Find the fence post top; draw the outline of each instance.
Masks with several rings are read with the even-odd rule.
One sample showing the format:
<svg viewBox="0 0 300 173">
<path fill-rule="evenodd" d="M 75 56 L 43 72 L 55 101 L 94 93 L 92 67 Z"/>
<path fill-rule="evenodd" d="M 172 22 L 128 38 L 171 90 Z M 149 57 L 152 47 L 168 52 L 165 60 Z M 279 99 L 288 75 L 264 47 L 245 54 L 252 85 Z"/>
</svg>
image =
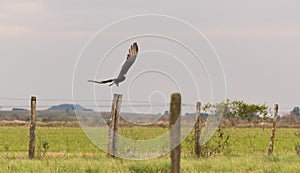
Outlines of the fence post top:
<svg viewBox="0 0 300 173">
<path fill-rule="evenodd" d="M 32 96 L 31 99 L 31 101 L 36 101 L 36 97 L 34 96 Z"/>
<path fill-rule="evenodd" d="M 181 94 L 179 93 L 173 93 L 171 96 L 172 99 L 176 99 L 181 98 Z"/>
</svg>

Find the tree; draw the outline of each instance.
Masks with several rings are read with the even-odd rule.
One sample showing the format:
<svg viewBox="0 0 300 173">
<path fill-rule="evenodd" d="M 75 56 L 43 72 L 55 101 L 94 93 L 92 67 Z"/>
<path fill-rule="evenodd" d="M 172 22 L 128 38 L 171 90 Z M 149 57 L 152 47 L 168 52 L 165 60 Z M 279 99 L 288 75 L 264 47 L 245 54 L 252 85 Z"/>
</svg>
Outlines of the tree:
<svg viewBox="0 0 300 173">
<path fill-rule="evenodd" d="M 291 110 L 291 114 L 299 116 L 297 115 L 300 115 L 300 108 L 298 107 L 294 107 L 292 111 Z"/>
<path fill-rule="evenodd" d="M 251 120 L 252 118 L 257 117 L 263 116 L 264 118 L 268 113 L 268 107 L 264 104 L 259 105 L 257 104 L 247 104 L 242 101 L 236 100 L 237 101 L 232 101 L 228 99 L 227 98 L 224 102 L 218 103 L 214 105 L 210 104 L 206 104 L 204 107 L 204 110 L 207 111 L 211 111 L 211 109 L 218 110 L 222 110 L 224 118 L 239 118 Z"/>
</svg>

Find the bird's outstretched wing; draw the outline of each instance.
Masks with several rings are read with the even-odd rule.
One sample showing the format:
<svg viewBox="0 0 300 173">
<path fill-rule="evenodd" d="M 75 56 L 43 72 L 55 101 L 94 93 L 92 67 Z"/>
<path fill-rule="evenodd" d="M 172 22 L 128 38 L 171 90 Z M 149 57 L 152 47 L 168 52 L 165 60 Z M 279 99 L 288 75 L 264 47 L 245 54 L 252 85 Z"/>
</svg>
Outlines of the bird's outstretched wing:
<svg viewBox="0 0 300 173">
<path fill-rule="evenodd" d="M 110 80 L 98 81 L 92 80 L 88 80 L 88 82 L 96 83 L 101 84 L 109 83 L 114 81 L 114 79 L 108 79 Z"/>
<path fill-rule="evenodd" d="M 130 58 L 136 57 L 138 53 L 138 46 L 136 42 L 132 44 L 130 48 L 127 56 L 127 60 Z"/>
<path fill-rule="evenodd" d="M 125 62 L 122 66 L 121 70 L 117 78 L 113 79 L 106 80 L 102 81 L 88 80 L 88 82 L 96 83 L 100 84 L 111 83 L 110 86 L 114 84 L 119 85 L 119 83 L 125 80 L 125 76 L 129 69 L 133 64 L 134 63 L 138 53 L 138 46 L 136 42 L 131 45 Z"/>
<path fill-rule="evenodd" d="M 138 46 L 136 42 L 132 44 L 127 55 L 127 58 L 125 62 L 122 66 L 121 70 L 117 78 L 122 78 L 126 75 L 128 71 L 135 61 L 138 54 Z"/>
</svg>

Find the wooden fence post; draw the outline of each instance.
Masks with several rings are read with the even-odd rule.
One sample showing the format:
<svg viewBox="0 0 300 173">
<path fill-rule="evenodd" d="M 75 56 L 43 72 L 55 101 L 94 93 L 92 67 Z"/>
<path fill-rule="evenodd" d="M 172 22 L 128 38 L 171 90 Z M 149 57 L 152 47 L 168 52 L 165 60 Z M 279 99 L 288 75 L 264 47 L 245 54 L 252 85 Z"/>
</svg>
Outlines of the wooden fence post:
<svg viewBox="0 0 300 173">
<path fill-rule="evenodd" d="M 109 124 L 108 144 L 108 156 L 112 157 L 116 157 L 116 156 L 118 152 L 118 128 L 120 116 L 120 111 L 122 100 L 122 95 L 116 94 L 114 94 L 114 96 L 112 104 L 111 116 Z"/>
<path fill-rule="evenodd" d="M 195 126 L 194 130 L 195 128 L 195 132 L 194 139 L 195 137 L 195 142 L 194 147 L 195 155 L 198 159 L 200 156 L 200 147 L 199 143 L 200 137 L 200 116 L 201 106 L 201 102 L 197 102 L 196 107 L 196 121 Z"/>
<path fill-rule="evenodd" d="M 176 94 L 172 94 L 171 98 L 170 109 L 169 123 L 170 133 L 170 138 L 171 156 L 170 154 L 171 160 L 171 173 L 179 173 L 180 171 L 180 164 L 181 144 L 180 146 L 181 138 L 181 131 L 180 133 L 181 127 L 181 119 L 180 115 L 181 109 L 181 95 L 178 93 L 174 93 Z"/>
<path fill-rule="evenodd" d="M 31 112 L 30 121 L 29 138 L 29 148 L 28 152 L 29 154 L 29 158 L 32 159 L 34 158 L 35 150 L 35 137 L 36 121 L 36 97 L 32 96 L 31 99 Z"/>
<path fill-rule="evenodd" d="M 275 140 L 276 124 L 278 117 L 278 104 L 275 104 L 274 112 L 274 116 L 272 126 L 272 132 L 271 136 L 270 141 L 268 152 L 268 155 L 271 155 L 273 153 L 273 149 Z"/>
</svg>

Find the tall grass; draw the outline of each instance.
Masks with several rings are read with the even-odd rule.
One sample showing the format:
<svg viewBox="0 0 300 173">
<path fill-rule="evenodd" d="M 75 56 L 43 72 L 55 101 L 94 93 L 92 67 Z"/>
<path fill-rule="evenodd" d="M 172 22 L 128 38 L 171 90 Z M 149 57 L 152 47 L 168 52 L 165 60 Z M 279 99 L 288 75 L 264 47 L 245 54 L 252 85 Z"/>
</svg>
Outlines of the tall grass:
<svg viewBox="0 0 300 173">
<path fill-rule="evenodd" d="M 81 128 L 65 127 L 54 127 L 50 128 L 44 127 L 37 128 L 37 140 L 41 139 L 41 142 L 47 142 L 49 146 L 48 152 L 61 152 L 63 151 L 72 153 L 81 152 L 101 152 L 85 135 Z M 251 128 L 224 128 L 224 134 L 230 136 L 229 140 L 230 144 L 227 148 L 227 153 L 238 154 L 248 154 L 254 153 L 261 154 L 266 153 L 270 139 L 271 129 Z M 28 143 L 28 128 L 20 127 L 0 127 L 0 152 L 9 151 L 18 151 L 22 152 L 27 151 Z M 300 138 L 294 134 L 300 130 L 289 128 L 279 128 L 276 133 L 274 151 L 276 153 L 295 153 L 295 144 L 300 142 Z M 144 140 L 159 136 L 165 133 L 167 129 L 158 127 L 152 128 L 151 127 L 129 128 L 119 128 L 120 135 L 132 139 Z M 191 149 L 193 134 L 191 134 L 183 143 L 183 152 L 189 152 Z"/>
<path fill-rule="evenodd" d="M 105 154 L 96 155 L 92 154 L 81 155 L 71 154 L 68 157 L 64 155 L 49 155 L 41 160 L 32 160 L 19 156 L 12 158 L 0 157 L 0 172 L 20 172 L 24 173 L 35 172 L 51 173 L 66 172 L 89 172 L 87 173 L 94 172 L 138 172 L 169 172 L 170 165 L 169 158 L 166 156 L 155 159 L 143 161 L 136 161 L 115 159 L 107 158 Z M 235 172 L 243 172 L 274 173 L 278 172 L 283 173 L 298 173 L 300 169 L 300 157 L 291 153 L 287 154 L 268 156 L 266 154 L 258 155 L 247 155 L 225 156 L 212 157 L 204 159 L 195 159 L 191 157 L 183 157 L 181 163 L 181 172 L 208 172 L 212 173 Z"/>
<path fill-rule="evenodd" d="M 90 172 L 169 172 L 170 163 L 168 155 L 154 159 L 142 161 L 137 161 L 107 158 L 105 153 L 92 144 L 81 129 L 69 127 L 65 128 L 51 127 L 53 128 L 41 127 L 37 129 L 37 134 L 40 138 L 42 142 L 46 141 L 49 148 L 46 153 L 41 159 L 31 160 L 27 159 L 28 135 L 28 128 L 18 127 L 0 127 L 0 172 Z M 282 172 L 300 172 L 300 158 L 295 151 L 295 144 L 300 142 L 300 139 L 295 134 L 299 129 L 283 128 L 277 129 L 273 156 L 268 156 L 267 151 L 271 133 L 271 129 L 247 128 L 228 128 L 224 130 L 224 134 L 230 136 L 230 145 L 224 149 L 225 151 L 213 157 L 197 159 L 190 155 L 192 135 L 187 138 L 182 145 L 182 156 L 181 166 L 182 172 Z M 148 127 L 138 128 L 125 128 L 120 128 L 120 134 L 133 139 L 150 139 L 155 136 L 163 134 L 167 129 L 157 127 L 153 128 Z"/>
</svg>

